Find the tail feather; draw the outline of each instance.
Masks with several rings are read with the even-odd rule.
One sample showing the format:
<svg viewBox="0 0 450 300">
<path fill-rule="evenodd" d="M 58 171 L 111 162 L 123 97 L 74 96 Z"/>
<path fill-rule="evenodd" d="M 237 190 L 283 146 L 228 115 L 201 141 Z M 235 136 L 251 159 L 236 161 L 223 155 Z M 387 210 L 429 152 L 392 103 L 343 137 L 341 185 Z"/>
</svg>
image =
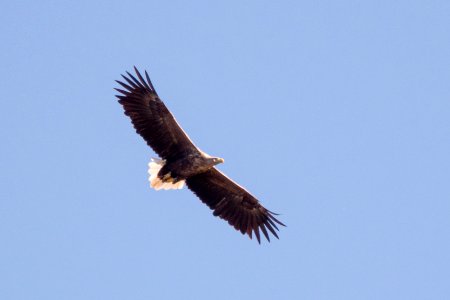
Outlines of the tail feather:
<svg viewBox="0 0 450 300">
<path fill-rule="evenodd" d="M 182 189 L 185 183 L 184 179 L 173 184 L 173 179 L 169 177 L 167 181 L 163 181 L 160 177 L 159 179 L 158 174 L 161 169 L 164 165 L 166 161 L 156 158 L 152 158 L 148 165 L 149 167 L 148 171 L 149 175 L 150 175 L 149 180 L 151 187 L 155 189 L 156 190 L 165 189 L 163 190 L 176 189 Z"/>
</svg>

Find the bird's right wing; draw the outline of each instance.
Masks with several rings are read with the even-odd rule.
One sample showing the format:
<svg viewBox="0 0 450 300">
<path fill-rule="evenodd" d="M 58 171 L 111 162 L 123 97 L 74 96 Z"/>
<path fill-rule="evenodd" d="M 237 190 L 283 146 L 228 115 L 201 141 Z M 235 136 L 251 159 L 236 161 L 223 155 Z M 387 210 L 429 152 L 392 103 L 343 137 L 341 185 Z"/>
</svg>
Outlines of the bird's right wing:
<svg viewBox="0 0 450 300">
<path fill-rule="evenodd" d="M 178 123 L 157 94 L 146 71 L 145 73 L 146 81 L 141 75 L 135 67 L 136 74 L 139 80 L 128 72 L 128 77 L 121 75 L 127 83 L 117 81 L 124 89 L 115 89 L 122 94 L 118 96 L 119 102 L 123 107 L 125 111 L 125 115 L 129 116 L 137 133 L 141 135 L 147 143 L 161 158 L 166 159 L 175 158 L 184 153 L 188 152 L 199 151 Z"/>
<path fill-rule="evenodd" d="M 227 221 L 231 226 L 252 238 L 252 231 L 260 243 L 260 237 L 259 228 L 269 242 L 270 240 L 267 228 L 275 237 L 279 238 L 276 232 L 278 229 L 276 223 L 283 226 L 286 226 L 274 217 L 275 214 L 263 207 L 256 198 L 243 188 L 215 168 L 212 168 L 206 172 L 191 177 L 186 180 L 187 187 L 194 192 L 201 200 L 213 210 L 213 214 Z"/>
</svg>

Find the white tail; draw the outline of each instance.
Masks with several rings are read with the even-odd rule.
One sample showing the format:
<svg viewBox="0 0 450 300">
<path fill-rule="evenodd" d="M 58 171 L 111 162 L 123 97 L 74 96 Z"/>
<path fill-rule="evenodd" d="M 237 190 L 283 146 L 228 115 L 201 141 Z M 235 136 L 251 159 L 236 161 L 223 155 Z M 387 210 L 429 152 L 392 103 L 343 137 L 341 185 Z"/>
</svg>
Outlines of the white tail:
<svg viewBox="0 0 450 300">
<path fill-rule="evenodd" d="M 156 158 L 152 158 L 148 165 L 149 167 L 148 172 L 150 176 L 149 179 L 151 187 L 155 189 L 156 190 L 165 189 L 163 190 L 176 189 L 182 189 L 184 185 L 185 181 L 183 180 L 179 181 L 175 183 L 169 181 L 173 178 L 170 177 L 170 175 L 167 179 L 168 181 L 162 181 L 158 176 L 160 169 L 164 166 L 165 162 L 166 161 Z"/>
</svg>

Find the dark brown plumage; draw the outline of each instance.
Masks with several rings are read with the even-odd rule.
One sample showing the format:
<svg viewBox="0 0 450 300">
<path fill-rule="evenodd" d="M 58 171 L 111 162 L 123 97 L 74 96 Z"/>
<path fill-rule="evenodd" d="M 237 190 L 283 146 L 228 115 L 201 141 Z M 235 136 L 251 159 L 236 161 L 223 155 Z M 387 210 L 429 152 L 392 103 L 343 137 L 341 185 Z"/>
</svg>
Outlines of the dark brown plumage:
<svg viewBox="0 0 450 300">
<path fill-rule="evenodd" d="M 212 157 L 200 150 L 190 139 L 161 100 L 155 90 L 146 71 L 145 73 L 146 81 L 135 67 L 136 77 L 127 72 L 128 77 L 122 75 L 125 82 L 117 81 L 124 89 L 115 89 L 122 94 L 117 96 L 125 111 L 125 115 L 129 116 L 137 133 L 141 135 L 147 143 L 163 160 L 156 160 L 150 164 L 151 184 L 155 189 L 163 189 L 181 188 L 184 183 L 212 210 L 214 215 L 226 220 L 232 226 L 243 234 L 247 234 L 251 239 L 253 232 L 260 243 L 260 229 L 268 241 L 270 241 L 269 232 L 278 238 L 277 231 L 277 225 L 286 226 L 275 218 L 275 214 L 264 208 L 254 196 L 219 171 L 213 166 L 222 163 L 223 159 Z"/>
</svg>

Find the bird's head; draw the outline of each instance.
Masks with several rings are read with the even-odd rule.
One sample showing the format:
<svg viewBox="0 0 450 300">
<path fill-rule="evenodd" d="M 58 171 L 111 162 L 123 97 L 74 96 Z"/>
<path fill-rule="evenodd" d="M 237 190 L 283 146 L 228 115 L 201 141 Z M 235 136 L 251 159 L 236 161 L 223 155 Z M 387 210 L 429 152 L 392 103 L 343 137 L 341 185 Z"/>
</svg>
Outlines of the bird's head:
<svg viewBox="0 0 450 300">
<path fill-rule="evenodd" d="M 209 159 L 211 160 L 210 161 L 213 166 L 221 163 L 224 163 L 224 159 L 222 158 L 217 157 L 213 157 Z"/>
</svg>

